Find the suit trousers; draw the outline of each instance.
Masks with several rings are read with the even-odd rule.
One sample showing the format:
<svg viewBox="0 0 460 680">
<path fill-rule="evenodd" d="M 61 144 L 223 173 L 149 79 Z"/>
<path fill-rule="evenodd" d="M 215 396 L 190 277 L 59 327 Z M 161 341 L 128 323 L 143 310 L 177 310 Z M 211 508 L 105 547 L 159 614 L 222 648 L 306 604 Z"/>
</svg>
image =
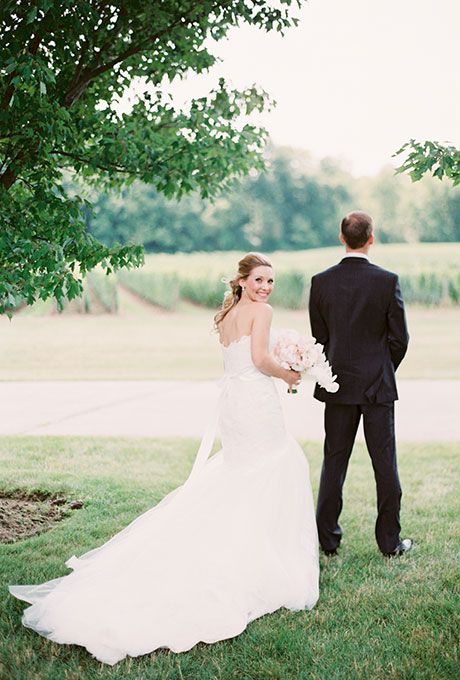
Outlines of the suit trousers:
<svg viewBox="0 0 460 680">
<path fill-rule="evenodd" d="M 343 506 L 342 491 L 348 465 L 360 420 L 362 415 L 366 445 L 371 458 L 377 489 L 377 518 L 375 528 L 375 534 L 378 546 L 383 553 L 394 552 L 400 541 L 400 524 L 399 519 L 401 498 L 402 494 L 397 467 L 394 422 L 394 402 L 376 404 L 325 404 L 325 432 L 324 453 L 317 507 L 317 522 L 320 544 L 324 550 L 335 550 L 340 544 L 342 533 L 338 520 Z"/>
</svg>

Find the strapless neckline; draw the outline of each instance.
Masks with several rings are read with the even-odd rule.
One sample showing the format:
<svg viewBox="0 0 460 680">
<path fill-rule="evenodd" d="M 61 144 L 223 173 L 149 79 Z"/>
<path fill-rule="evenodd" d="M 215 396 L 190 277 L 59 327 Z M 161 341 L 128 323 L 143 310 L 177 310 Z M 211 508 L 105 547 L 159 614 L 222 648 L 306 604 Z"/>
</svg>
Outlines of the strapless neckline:
<svg viewBox="0 0 460 680">
<path fill-rule="evenodd" d="M 235 340 L 231 341 L 228 345 L 224 345 L 224 344 L 220 342 L 222 349 L 228 349 L 234 345 L 235 345 L 246 339 L 250 339 L 251 335 L 242 335 L 241 337 Z"/>
</svg>

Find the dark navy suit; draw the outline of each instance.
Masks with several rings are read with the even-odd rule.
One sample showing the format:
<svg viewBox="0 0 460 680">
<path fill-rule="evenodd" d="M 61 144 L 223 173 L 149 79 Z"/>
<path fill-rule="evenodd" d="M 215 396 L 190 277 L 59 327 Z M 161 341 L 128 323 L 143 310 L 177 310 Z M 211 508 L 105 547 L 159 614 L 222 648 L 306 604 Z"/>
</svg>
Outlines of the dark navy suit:
<svg viewBox="0 0 460 680">
<path fill-rule="evenodd" d="M 342 506 L 342 489 L 359 422 L 362 415 L 366 443 L 372 462 L 376 482 L 378 513 L 375 531 L 379 549 L 385 553 L 394 551 L 400 540 L 400 526 L 399 519 L 401 492 L 397 468 L 394 426 L 394 402 L 398 397 L 394 372 L 405 355 L 409 339 L 402 298 L 397 275 L 373 264 L 363 257 L 345 257 L 340 263 L 314 276 L 311 285 L 309 307 L 312 335 L 322 344 L 340 387 L 336 393 L 329 393 L 316 385 L 314 397 L 325 403 L 325 434 L 324 455 L 317 509 L 317 522 L 321 546 L 327 551 L 338 548 L 342 534 L 338 521 Z"/>
</svg>

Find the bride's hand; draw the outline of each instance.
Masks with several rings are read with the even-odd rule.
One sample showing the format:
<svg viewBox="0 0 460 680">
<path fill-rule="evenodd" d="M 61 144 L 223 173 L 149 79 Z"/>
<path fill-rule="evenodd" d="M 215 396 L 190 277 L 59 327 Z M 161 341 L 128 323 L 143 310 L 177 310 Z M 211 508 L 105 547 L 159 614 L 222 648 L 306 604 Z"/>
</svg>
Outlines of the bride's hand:
<svg viewBox="0 0 460 680">
<path fill-rule="evenodd" d="M 285 377 L 282 379 L 288 384 L 290 391 L 294 387 L 299 385 L 301 381 L 301 375 L 299 372 L 289 369 L 284 369 Z"/>
</svg>

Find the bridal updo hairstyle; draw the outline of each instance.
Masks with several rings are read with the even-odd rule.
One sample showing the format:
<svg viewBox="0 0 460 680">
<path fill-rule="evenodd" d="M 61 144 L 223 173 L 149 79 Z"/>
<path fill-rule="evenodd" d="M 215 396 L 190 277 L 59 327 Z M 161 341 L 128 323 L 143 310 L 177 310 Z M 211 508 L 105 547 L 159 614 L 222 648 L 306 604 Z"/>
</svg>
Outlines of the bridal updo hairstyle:
<svg viewBox="0 0 460 680">
<path fill-rule="evenodd" d="M 360 211 L 354 211 L 345 216 L 341 223 L 341 231 L 347 245 L 352 249 L 357 249 L 361 248 L 366 244 L 373 232 L 373 222 L 371 216 L 364 212 Z"/>
<path fill-rule="evenodd" d="M 216 330 L 219 325 L 231 309 L 238 303 L 241 298 L 242 292 L 242 288 L 239 282 L 240 279 L 246 279 L 250 274 L 253 269 L 259 266 L 265 266 L 272 267 L 271 261 L 263 255 L 255 252 L 247 253 L 239 262 L 237 274 L 228 282 L 230 290 L 225 293 L 221 310 L 215 315 L 214 320 Z"/>
</svg>

